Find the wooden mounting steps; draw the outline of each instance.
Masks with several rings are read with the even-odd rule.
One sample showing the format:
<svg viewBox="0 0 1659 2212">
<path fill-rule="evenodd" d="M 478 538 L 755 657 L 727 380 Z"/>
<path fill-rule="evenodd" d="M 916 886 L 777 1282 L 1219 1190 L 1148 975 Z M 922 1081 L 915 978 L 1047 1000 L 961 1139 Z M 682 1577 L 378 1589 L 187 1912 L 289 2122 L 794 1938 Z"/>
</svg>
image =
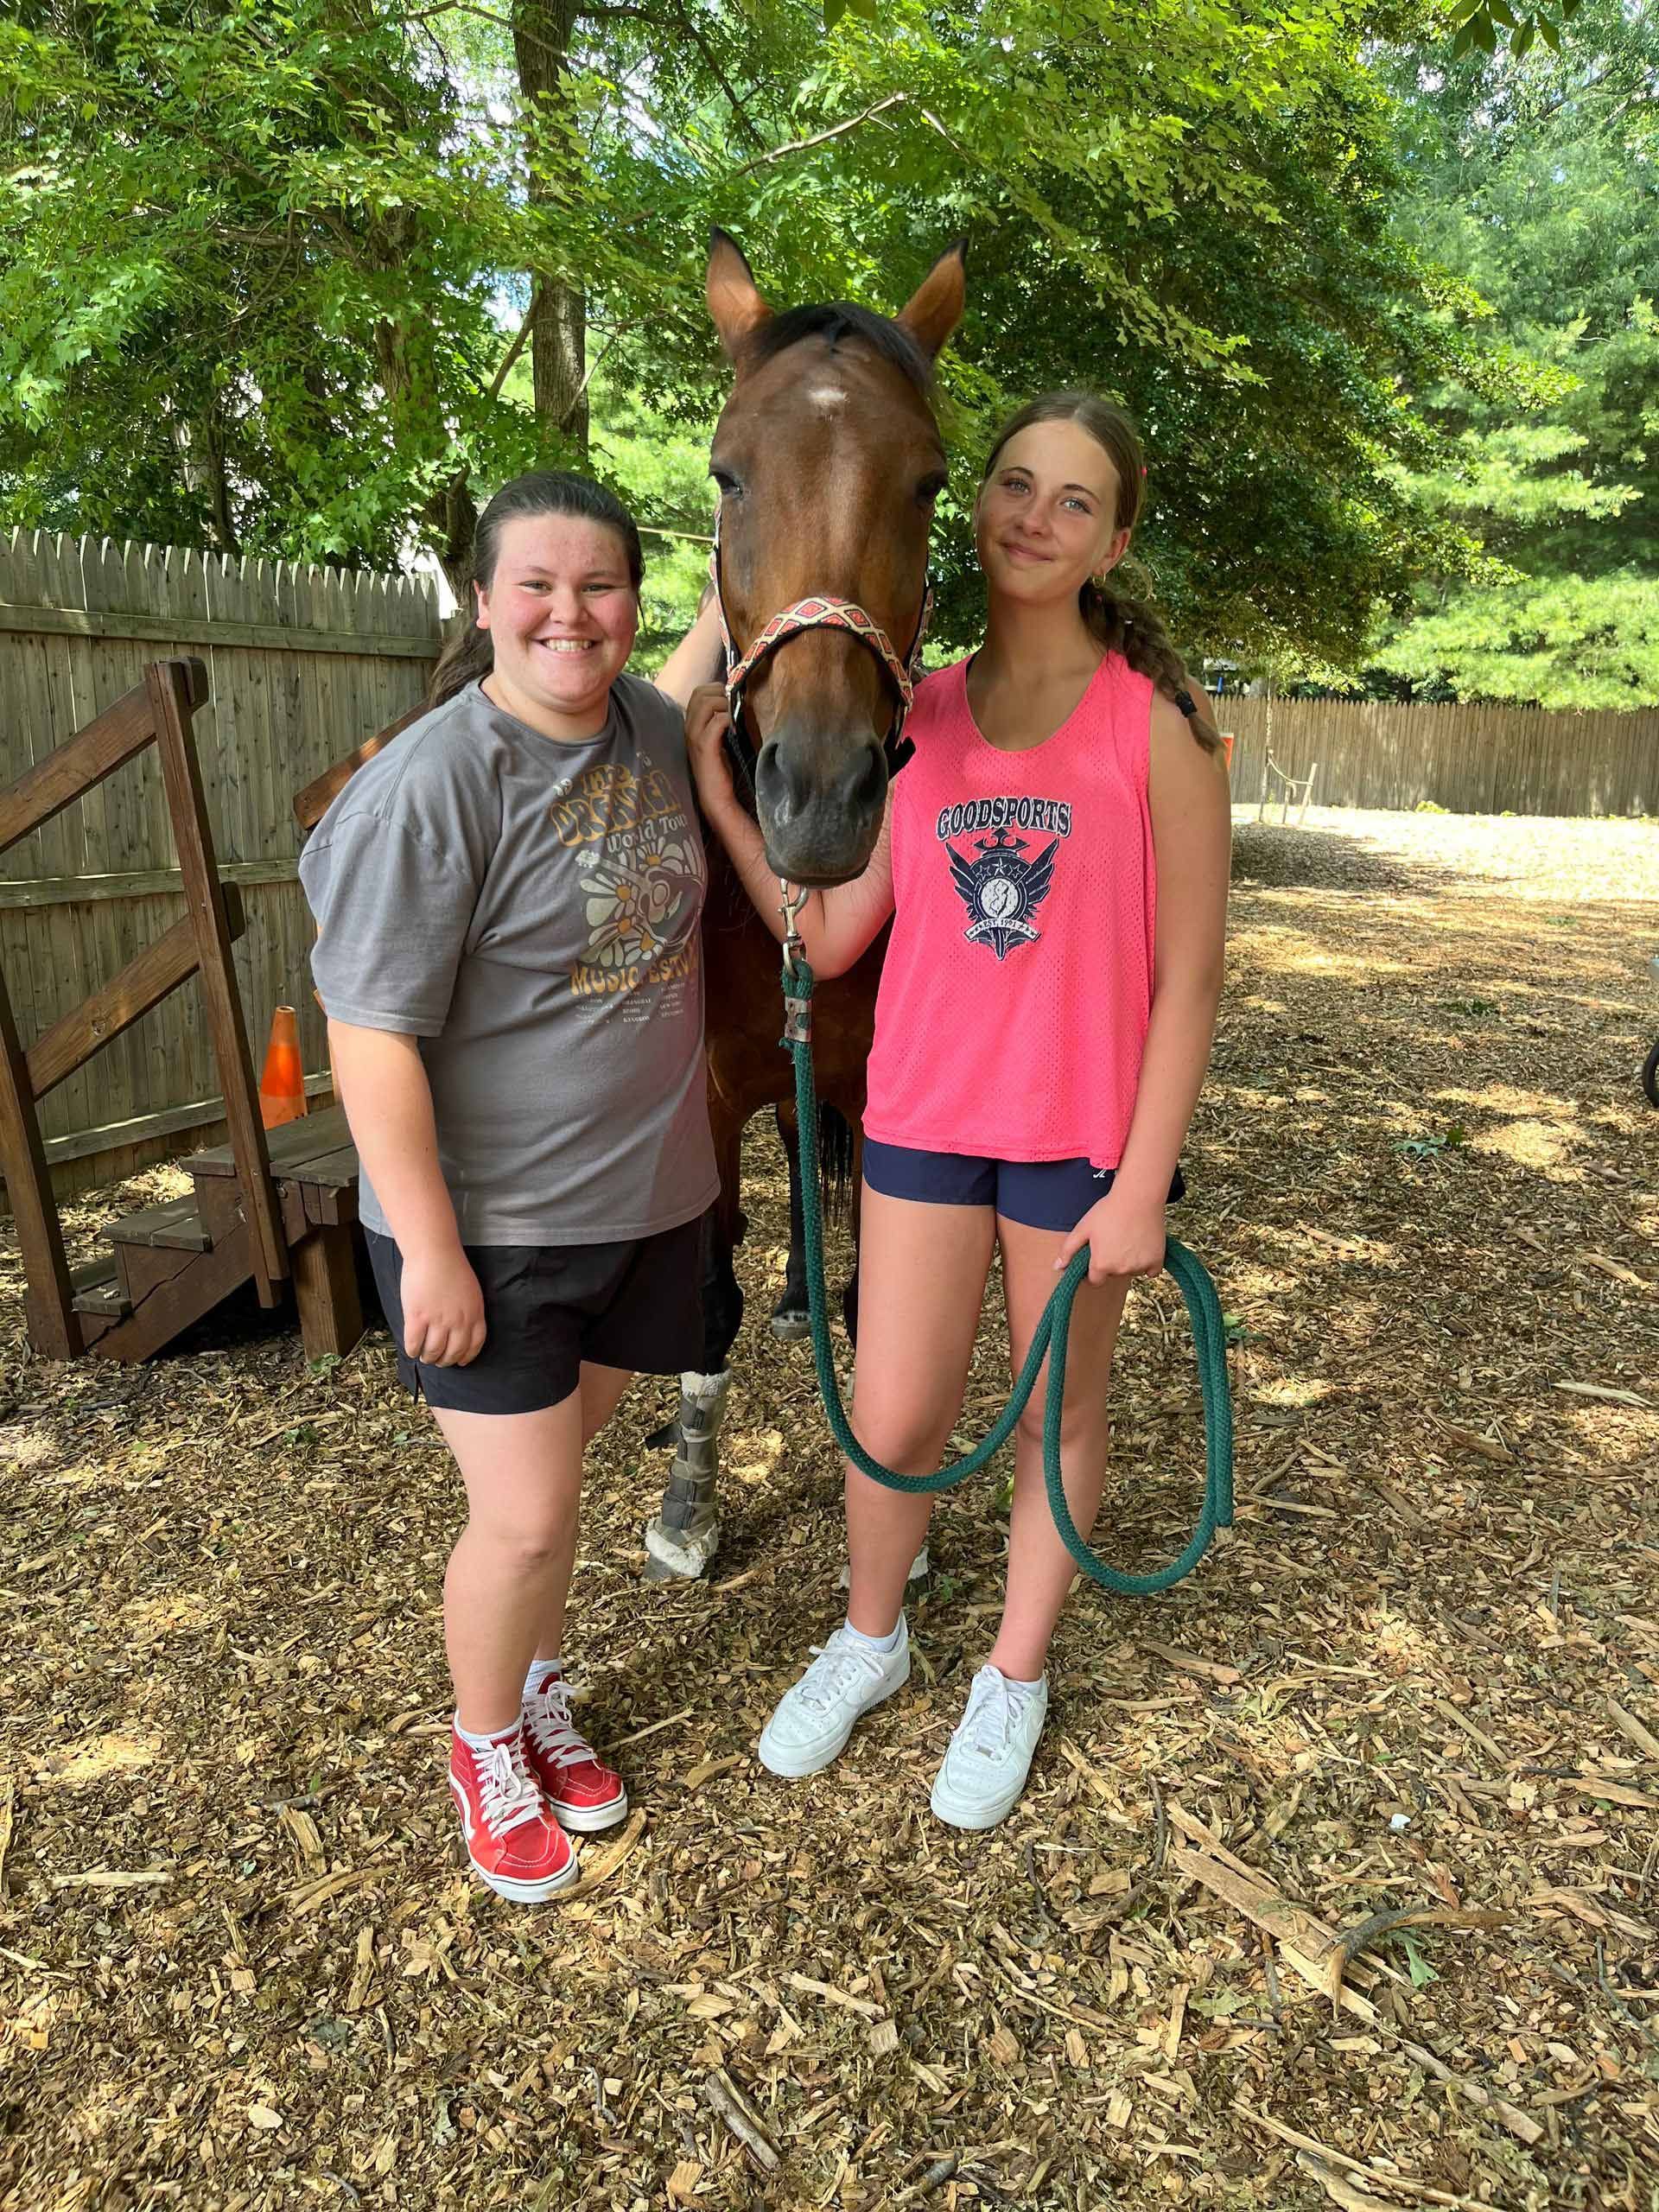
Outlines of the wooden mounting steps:
<svg viewBox="0 0 1659 2212">
<path fill-rule="evenodd" d="M 254 1275 L 254 1262 L 233 1149 L 228 1145 L 189 1156 L 179 1164 L 193 1176 L 193 1192 L 111 1224 L 108 1257 L 75 1273 L 73 1305 L 87 1348 L 104 1357 L 131 1362 L 147 1358 Z M 359 1167 L 342 1110 L 335 1108 L 295 1121 L 270 1133 L 269 1147 L 307 1357 L 345 1354 L 359 1338 L 363 1327 L 354 1246 Z"/>
</svg>

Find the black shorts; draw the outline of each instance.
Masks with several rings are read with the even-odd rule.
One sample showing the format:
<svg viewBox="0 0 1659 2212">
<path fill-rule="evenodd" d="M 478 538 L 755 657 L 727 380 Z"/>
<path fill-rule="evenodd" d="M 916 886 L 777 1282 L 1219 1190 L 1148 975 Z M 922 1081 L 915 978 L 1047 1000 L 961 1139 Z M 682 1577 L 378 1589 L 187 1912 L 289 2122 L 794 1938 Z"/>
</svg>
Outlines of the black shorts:
<svg viewBox="0 0 1659 2212">
<path fill-rule="evenodd" d="M 1034 1162 L 1020 1162 L 899 1147 L 866 1139 L 862 1170 L 868 1186 L 881 1195 L 925 1203 L 991 1207 L 1004 1218 L 1039 1229 L 1067 1233 L 1111 1189 L 1117 1170 L 1093 1168 L 1086 1158 Z M 1169 1193 L 1171 1203 L 1185 1197 L 1186 1185 L 1178 1166 Z"/>
<path fill-rule="evenodd" d="M 466 1246 L 464 1249 L 482 1290 L 487 1335 L 477 1357 L 468 1365 L 439 1366 L 410 1359 L 404 1349 L 400 1250 L 393 1239 L 365 1230 L 376 1282 L 397 1352 L 399 1374 L 408 1389 L 435 1408 L 495 1414 L 532 1413 L 560 1403 L 577 1389 L 583 1361 L 635 1372 L 676 1374 L 700 1365 L 703 1338 L 701 1297 L 701 1217 L 645 1238 L 613 1243 L 551 1246 Z"/>
</svg>

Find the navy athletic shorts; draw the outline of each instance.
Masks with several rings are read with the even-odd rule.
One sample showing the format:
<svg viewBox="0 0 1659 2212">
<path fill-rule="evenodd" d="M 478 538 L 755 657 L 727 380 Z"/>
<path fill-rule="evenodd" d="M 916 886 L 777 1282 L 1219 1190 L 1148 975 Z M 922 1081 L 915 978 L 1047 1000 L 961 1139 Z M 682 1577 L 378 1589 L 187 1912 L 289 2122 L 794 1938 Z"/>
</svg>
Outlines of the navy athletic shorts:
<svg viewBox="0 0 1659 2212">
<path fill-rule="evenodd" d="M 1028 1226 L 1065 1233 L 1112 1187 L 1116 1170 L 1094 1168 L 1085 1158 L 1027 1163 L 899 1147 L 866 1139 L 863 1154 L 863 1174 L 870 1188 L 884 1196 L 932 1204 L 992 1207 L 1001 1217 Z M 1186 1187 L 1178 1167 L 1169 1194 L 1171 1202 L 1184 1197 Z"/>
<path fill-rule="evenodd" d="M 365 1232 L 380 1300 L 392 1334 L 400 1377 L 409 1389 L 436 1408 L 495 1414 L 531 1413 L 560 1403 L 577 1389 L 583 1361 L 634 1372 L 675 1374 L 701 1366 L 703 1337 L 701 1293 L 701 1217 L 641 1240 L 556 1246 L 466 1246 L 483 1294 L 487 1336 L 475 1360 L 465 1366 L 439 1366 L 410 1359 L 404 1351 L 400 1285 L 403 1262 L 396 1241 L 371 1230 Z"/>
</svg>

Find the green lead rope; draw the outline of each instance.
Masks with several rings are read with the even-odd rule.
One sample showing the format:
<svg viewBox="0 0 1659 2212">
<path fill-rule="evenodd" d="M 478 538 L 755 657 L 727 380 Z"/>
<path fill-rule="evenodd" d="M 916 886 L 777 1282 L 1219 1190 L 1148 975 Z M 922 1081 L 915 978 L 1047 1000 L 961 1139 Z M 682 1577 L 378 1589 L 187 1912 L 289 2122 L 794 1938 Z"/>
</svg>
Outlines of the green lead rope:
<svg viewBox="0 0 1659 2212">
<path fill-rule="evenodd" d="M 1233 1522 L 1233 1428 L 1222 1313 L 1213 1281 L 1193 1252 L 1171 1237 L 1165 1260 L 1186 1306 L 1197 1353 L 1205 1422 L 1206 1478 L 1202 1511 L 1192 1539 L 1177 1560 L 1155 1573 L 1126 1574 L 1101 1560 L 1075 1527 L 1063 1487 L 1060 1445 L 1069 1325 L 1076 1293 L 1088 1274 L 1088 1249 L 1074 1255 L 1043 1313 L 1020 1375 L 1002 1415 L 976 1448 L 931 1476 L 904 1476 L 880 1465 L 862 1450 L 847 1419 L 832 1356 L 824 1283 L 817 1103 L 810 1037 L 811 969 L 799 953 L 785 963 L 785 1033 L 781 1044 L 792 1053 L 800 1143 L 800 1177 L 811 1337 L 819 1389 L 835 1440 L 850 1461 L 868 1478 L 895 1491 L 915 1494 L 944 1491 L 984 1468 L 1010 1437 L 1033 1390 L 1046 1356 L 1051 1355 L 1045 1405 L 1043 1456 L 1047 1498 L 1058 1532 L 1076 1564 L 1097 1584 L 1120 1595 L 1143 1596 L 1164 1592 L 1191 1573 L 1207 1551 L 1216 1531 Z"/>
</svg>

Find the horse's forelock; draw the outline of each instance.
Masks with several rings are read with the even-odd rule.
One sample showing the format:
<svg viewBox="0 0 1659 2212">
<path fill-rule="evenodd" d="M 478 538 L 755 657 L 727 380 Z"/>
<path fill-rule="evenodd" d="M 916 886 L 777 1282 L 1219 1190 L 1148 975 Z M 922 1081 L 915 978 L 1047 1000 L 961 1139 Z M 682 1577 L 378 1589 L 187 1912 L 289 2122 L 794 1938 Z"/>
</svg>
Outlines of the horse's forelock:
<svg viewBox="0 0 1659 2212">
<path fill-rule="evenodd" d="M 843 340 L 860 340 L 885 359 L 897 366 L 924 397 L 931 397 L 934 384 L 933 365 L 925 351 L 899 322 L 851 303 L 841 302 L 791 308 L 768 319 L 753 332 L 744 348 L 742 366 L 752 370 L 811 337 L 824 336 L 832 349 Z"/>
</svg>

